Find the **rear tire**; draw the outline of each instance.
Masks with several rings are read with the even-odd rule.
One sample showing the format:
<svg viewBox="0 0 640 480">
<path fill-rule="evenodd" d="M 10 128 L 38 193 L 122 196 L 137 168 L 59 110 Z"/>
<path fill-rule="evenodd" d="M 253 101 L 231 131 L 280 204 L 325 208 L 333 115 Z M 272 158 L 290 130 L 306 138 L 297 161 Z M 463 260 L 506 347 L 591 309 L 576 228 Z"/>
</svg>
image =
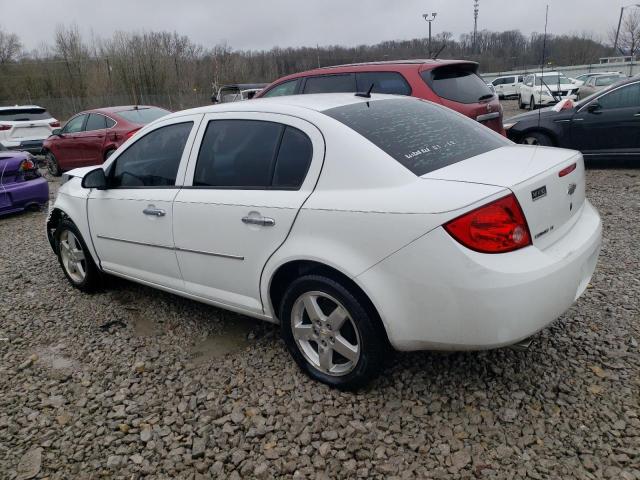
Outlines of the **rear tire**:
<svg viewBox="0 0 640 480">
<path fill-rule="evenodd" d="M 530 132 L 523 135 L 519 143 L 527 145 L 552 146 L 555 146 L 550 136 L 544 133 L 533 131 L 535 132 Z"/>
<path fill-rule="evenodd" d="M 61 176 L 62 172 L 55 156 L 52 152 L 48 151 L 46 155 L 46 166 L 48 171 L 52 176 L 57 177 Z"/>
<path fill-rule="evenodd" d="M 374 312 L 370 312 L 366 305 L 348 288 L 339 282 L 325 276 L 309 274 L 294 280 L 284 294 L 280 307 L 281 333 L 290 353 L 300 368 L 311 378 L 336 388 L 350 390 L 364 386 L 381 372 L 382 367 L 390 352 L 384 330 Z"/>
<path fill-rule="evenodd" d="M 65 275 L 71 284 L 76 288 L 84 292 L 90 293 L 95 291 L 100 287 L 102 278 L 100 272 L 95 264 L 89 251 L 79 231 L 73 222 L 67 220 L 63 220 L 56 229 L 54 236 L 56 243 L 56 247 L 59 262 Z"/>
</svg>

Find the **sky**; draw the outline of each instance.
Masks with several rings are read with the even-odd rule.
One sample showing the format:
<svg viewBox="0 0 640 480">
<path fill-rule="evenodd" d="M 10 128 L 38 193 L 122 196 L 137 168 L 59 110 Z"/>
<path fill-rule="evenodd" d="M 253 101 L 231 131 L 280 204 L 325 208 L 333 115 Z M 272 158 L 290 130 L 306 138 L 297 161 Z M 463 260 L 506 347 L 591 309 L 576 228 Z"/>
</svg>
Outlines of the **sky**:
<svg viewBox="0 0 640 480">
<path fill-rule="evenodd" d="M 374 44 L 386 40 L 408 39 L 425 36 L 428 28 L 421 14 L 436 12 L 437 16 L 432 25 L 434 35 L 443 30 L 453 32 L 455 37 L 473 30 L 473 0 L 232 0 L 0 0 L 0 29 L 18 34 L 27 51 L 37 47 L 43 42 L 52 43 L 56 25 L 76 23 L 84 37 L 109 38 L 114 31 L 143 31 L 158 30 L 175 31 L 206 47 L 225 42 L 234 49 L 268 49 L 272 47 Z M 479 0 L 478 29 L 499 30 L 519 29 L 525 34 L 544 31 L 545 5 L 549 5 L 549 32 L 557 34 L 590 32 L 606 41 L 608 29 L 616 26 L 621 6 L 629 4 L 631 0 Z"/>
</svg>

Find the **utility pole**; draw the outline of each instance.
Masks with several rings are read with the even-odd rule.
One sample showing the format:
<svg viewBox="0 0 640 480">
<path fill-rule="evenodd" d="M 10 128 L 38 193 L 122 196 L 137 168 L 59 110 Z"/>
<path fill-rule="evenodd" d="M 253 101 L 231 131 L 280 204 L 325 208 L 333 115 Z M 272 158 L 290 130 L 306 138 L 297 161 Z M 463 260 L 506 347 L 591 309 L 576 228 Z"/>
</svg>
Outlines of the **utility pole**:
<svg viewBox="0 0 640 480">
<path fill-rule="evenodd" d="M 479 0 L 474 0 L 474 24 L 473 43 L 473 47 L 474 53 L 477 53 L 477 21 L 479 10 Z"/>
<path fill-rule="evenodd" d="M 614 55 L 617 54 L 617 47 L 620 29 L 624 11 L 625 8 L 638 7 L 640 8 L 640 4 L 634 4 L 632 5 L 622 6 L 620 10 L 619 22 L 618 23 L 613 50 L 614 48 Z M 624 52 L 621 51 L 621 52 L 624 56 Z"/>
<path fill-rule="evenodd" d="M 431 40 L 432 34 L 431 24 L 435 19 L 436 15 L 437 17 L 437 12 L 434 12 L 430 14 L 424 14 L 422 15 L 424 19 L 428 22 L 429 27 L 428 46 L 428 57 L 431 58 L 432 56 Z"/>
</svg>

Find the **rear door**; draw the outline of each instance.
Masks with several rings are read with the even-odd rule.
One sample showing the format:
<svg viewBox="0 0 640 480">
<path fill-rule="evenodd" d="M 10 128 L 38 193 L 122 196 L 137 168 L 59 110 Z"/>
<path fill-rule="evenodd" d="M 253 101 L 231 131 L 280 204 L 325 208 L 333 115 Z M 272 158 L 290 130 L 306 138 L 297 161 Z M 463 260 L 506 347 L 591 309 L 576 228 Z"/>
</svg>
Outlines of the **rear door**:
<svg viewBox="0 0 640 480">
<path fill-rule="evenodd" d="M 307 77 L 304 79 L 303 94 L 324 93 L 332 93 L 355 92 L 356 88 L 355 74 L 351 73 L 346 73 L 344 74 L 336 74 L 316 76 Z"/>
<path fill-rule="evenodd" d="M 263 309 L 259 286 L 262 270 L 268 259 L 285 240 L 302 205 L 311 193 L 318 177 L 324 155 L 324 140 L 316 127 L 301 119 L 277 114 L 249 113 L 206 114 L 196 141 L 201 146 L 193 149 L 184 187 L 178 194 L 173 205 L 175 246 L 186 289 L 191 294 L 233 309 L 261 313 Z"/>
<path fill-rule="evenodd" d="M 124 150 L 115 154 L 108 162 L 106 168 L 109 189 L 103 190 L 92 190 L 89 195 L 88 214 L 92 240 L 103 268 L 106 271 L 167 288 L 182 291 L 184 286 L 177 261 L 173 238 L 173 201 L 183 182 L 186 164 L 201 115 L 189 115 L 158 123 L 151 131 L 143 134 Z"/>
<path fill-rule="evenodd" d="M 614 156 L 628 154 L 640 154 L 640 81 L 610 90 L 583 107 L 574 115 L 571 125 L 571 135 L 573 146 L 587 155 L 602 156 Z"/>
</svg>

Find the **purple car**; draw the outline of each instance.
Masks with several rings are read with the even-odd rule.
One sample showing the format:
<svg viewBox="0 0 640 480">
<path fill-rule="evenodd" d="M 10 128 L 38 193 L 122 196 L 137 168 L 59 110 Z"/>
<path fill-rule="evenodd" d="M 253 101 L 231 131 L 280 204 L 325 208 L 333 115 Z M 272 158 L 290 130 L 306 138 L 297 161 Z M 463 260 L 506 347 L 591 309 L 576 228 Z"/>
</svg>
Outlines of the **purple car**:
<svg viewBox="0 0 640 480">
<path fill-rule="evenodd" d="M 39 174 L 36 163 L 29 153 L 18 151 L 9 151 L 0 143 L 0 215 L 31 209 L 39 209 L 49 201 L 49 189 L 47 180 Z"/>
</svg>

